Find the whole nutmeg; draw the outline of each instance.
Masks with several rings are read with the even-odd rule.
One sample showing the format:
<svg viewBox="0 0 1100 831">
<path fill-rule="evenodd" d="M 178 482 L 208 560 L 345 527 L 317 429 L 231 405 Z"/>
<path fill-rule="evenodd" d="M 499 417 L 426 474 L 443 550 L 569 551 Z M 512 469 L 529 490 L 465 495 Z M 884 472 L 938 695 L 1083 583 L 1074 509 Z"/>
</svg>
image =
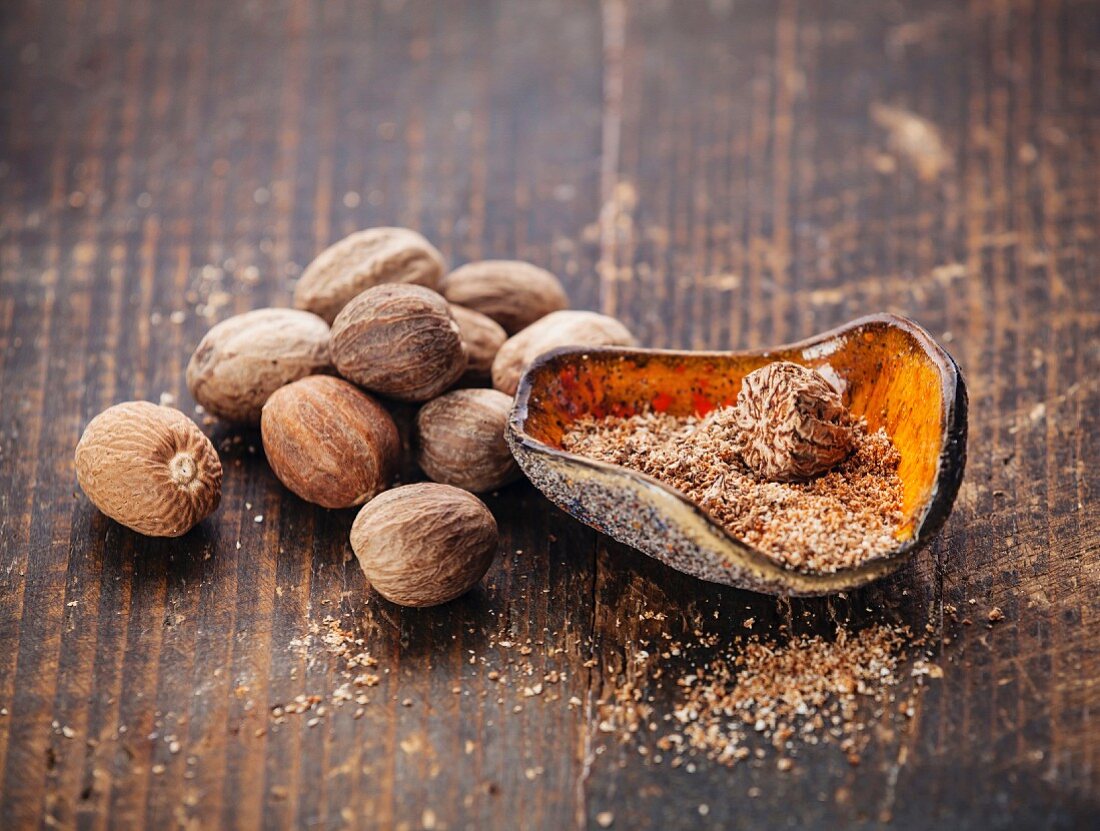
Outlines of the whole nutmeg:
<svg viewBox="0 0 1100 831">
<path fill-rule="evenodd" d="M 328 345 L 329 325 L 315 314 L 298 310 L 269 308 L 251 311 L 227 319 L 217 324 L 203 337 L 188 364 L 186 372 L 187 385 L 195 399 L 210 413 L 226 420 L 254 425 L 259 424 L 261 410 L 268 397 L 278 388 L 306 376 L 331 371 Z"/>
<path fill-rule="evenodd" d="M 310 376 L 280 388 L 269 398 L 262 411 L 261 424 L 262 441 L 269 464 L 281 482 L 304 500 L 329 508 L 343 508 L 362 504 L 384 489 L 390 481 L 400 456 L 401 446 L 397 428 L 387 411 L 369 395 L 344 380 L 329 376 Z"/>
<path fill-rule="evenodd" d="M 488 260 L 468 264 L 453 271 L 443 279 L 440 290 L 448 301 L 475 310 L 496 320 L 511 336 L 549 313 L 568 307 L 568 298 L 559 280 L 550 272 L 527 262 L 507 260 Z"/>
<path fill-rule="evenodd" d="M 734 411 L 734 420 L 737 430 L 733 438 L 734 446 L 746 466 L 760 477 L 771 481 L 791 481 L 809 478 L 838 464 L 850 453 L 854 445 L 851 416 L 838 393 L 820 373 L 797 364 L 781 361 L 769 364 L 744 376 Z"/>
<path fill-rule="evenodd" d="M 92 503 L 104 514 L 130 529 L 149 536 L 180 537 L 216 509 L 221 495 L 222 466 L 214 446 L 193 421 L 177 410 L 143 401 L 135 401 L 114 405 L 98 415 L 88 424 L 76 448 L 75 463 L 78 482 Z"/>
<path fill-rule="evenodd" d="M 423 607 L 442 604 L 467 592 L 483 577 L 495 557 L 498 545 L 497 525 L 488 508 L 469 492 L 443 484 L 420 483 L 399 487 L 381 494 L 362 508 L 354 522 L 350 535 L 351 544 L 366 577 L 376 591 L 388 600 L 404 606 Z"/>
<path fill-rule="evenodd" d="M 489 491 L 507 484 L 518 476 L 519 469 L 507 445 L 505 434 L 512 398 L 498 391 L 489 389 L 465 389 L 453 391 L 437 398 L 422 407 L 416 420 L 419 444 L 418 461 L 425 473 L 434 481 L 476 492 Z"/>
<path fill-rule="evenodd" d="M 601 314 L 585 311 L 558 311 L 548 315 L 512 337 L 501 347 L 494 361 L 492 372 L 493 387 L 507 394 L 514 395 L 520 378 L 530 362 L 543 353 L 552 349 L 565 346 L 632 346 L 637 342 L 627 328 L 618 320 Z"/>
<path fill-rule="evenodd" d="M 507 333 L 497 322 L 483 314 L 455 304 L 450 304 L 450 312 L 459 326 L 462 338 L 467 347 L 468 359 L 467 368 L 459 380 L 465 385 L 478 385 L 488 383 L 491 379 L 491 370 L 493 361 L 500 348 L 507 339 Z"/>
<path fill-rule="evenodd" d="M 297 284 L 294 296 L 294 306 L 314 313 L 331 323 L 346 304 L 365 289 L 384 283 L 410 283 L 436 288 L 445 268 L 441 253 L 419 233 L 405 228 L 379 227 L 356 232 L 327 248 L 307 266 Z"/>
<path fill-rule="evenodd" d="M 342 376 L 369 390 L 404 401 L 424 401 L 436 396 L 454 384 L 466 369 L 467 352 L 457 323 L 450 313 L 447 302 L 438 294 L 421 286 L 401 285 L 382 285 L 368 290 L 359 295 L 343 309 L 333 324 L 329 348 L 335 365 Z"/>
</svg>

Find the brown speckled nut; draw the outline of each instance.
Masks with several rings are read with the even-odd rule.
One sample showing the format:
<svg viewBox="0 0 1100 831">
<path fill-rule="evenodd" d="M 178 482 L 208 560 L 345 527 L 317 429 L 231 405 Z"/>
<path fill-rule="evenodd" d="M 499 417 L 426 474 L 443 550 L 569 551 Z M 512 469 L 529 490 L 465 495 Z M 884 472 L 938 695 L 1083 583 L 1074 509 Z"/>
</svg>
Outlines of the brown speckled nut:
<svg viewBox="0 0 1100 831">
<path fill-rule="evenodd" d="M 364 230 L 350 235 L 321 252 L 304 271 L 296 287 L 294 301 L 295 307 L 315 313 L 330 323 L 349 301 L 367 288 L 384 283 L 409 283 L 436 289 L 445 267 L 442 255 L 419 233 L 406 228 L 381 227 Z"/>
<path fill-rule="evenodd" d="M 424 401 L 434 397 L 453 385 L 464 372 L 467 364 L 467 351 L 457 323 L 451 315 L 447 302 L 437 293 L 419 286 L 399 285 L 383 285 L 365 291 L 348 304 L 333 322 L 330 349 L 335 366 L 342 376 L 369 390 L 404 401 Z"/>
<path fill-rule="evenodd" d="M 87 426 L 76 448 L 75 465 L 79 484 L 93 504 L 103 513 L 123 525 L 146 536 L 180 537 L 216 509 L 220 501 L 222 467 L 214 446 L 194 423 L 178 410 L 141 401 L 117 404 L 96 416 Z"/>
<path fill-rule="evenodd" d="M 393 489 L 378 496 L 361 510 L 352 527 L 350 541 L 366 577 L 376 591 L 392 602 L 407 606 L 422 607 L 442 604 L 465 593 L 479 581 L 492 563 L 498 547 L 497 525 L 487 507 L 473 495 L 463 490 L 437 483 L 419 483 Z"/>
<path fill-rule="evenodd" d="M 496 320 L 511 336 L 552 312 L 567 308 L 568 299 L 559 280 L 548 271 L 526 262 L 506 260 L 489 260 L 467 264 L 446 275 L 440 286 L 440 292 L 451 302 L 474 310 Z"/>
<path fill-rule="evenodd" d="M 186 373 L 187 385 L 195 399 L 211 414 L 230 421 L 258 425 L 263 404 L 276 389 L 302 377 L 332 371 L 328 350 L 329 326 L 316 315 L 301 310 L 268 308 L 255 310 L 226 319 L 213 327 L 200 342 L 189 362 Z"/>
<path fill-rule="evenodd" d="M 370 396 L 347 382 L 330 376 L 312 376 L 278 389 L 264 406 L 261 419 L 263 445 L 271 468 L 283 484 L 303 499 L 328 508 L 343 508 L 362 504 L 385 488 L 393 475 L 401 449 L 397 428 L 387 411 Z"/>
<path fill-rule="evenodd" d="M 629 330 L 615 318 L 589 311 L 556 311 L 544 317 L 512 337 L 501 347 L 494 361 L 492 372 L 493 387 L 509 395 L 514 395 L 523 372 L 536 357 L 555 348 L 570 346 L 633 346 L 636 342 Z"/>
<path fill-rule="evenodd" d="M 465 389 L 450 392 L 425 404 L 417 416 L 418 446 L 418 464 L 432 480 L 476 492 L 487 492 L 503 486 L 518 477 L 519 470 L 504 437 L 513 398 L 495 390 L 485 389 Z"/>
<path fill-rule="evenodd" d="M 460 384 L 467 386 L 483 386 L 490 382 L 493 361 L 500 348 L 507 339 L 507 333 L 498 323 L 485 315 L 458 305 L 450 304 L 450 312 L 459 326 L 462 338 L 467 347 L 468 359 L 467 368 L 459 380 Z"/>
</svg>

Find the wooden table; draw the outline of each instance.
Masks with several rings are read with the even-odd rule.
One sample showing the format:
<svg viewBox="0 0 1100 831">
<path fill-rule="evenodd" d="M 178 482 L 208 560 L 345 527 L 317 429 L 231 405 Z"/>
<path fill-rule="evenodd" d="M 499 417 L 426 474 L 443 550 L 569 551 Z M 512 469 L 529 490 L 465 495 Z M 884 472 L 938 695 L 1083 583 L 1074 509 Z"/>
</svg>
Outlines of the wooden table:
<svg viewBox="0 0 1100 831">
<path fill-rule="evenodd" d="M 213 0 L 11 1 L 2 10 L 0 113 L 0 827 L 528 828 L 706 828 L 870 826 L 891 818 L 894 828 L 1084 828 L 1100 817 L 1100 510 L 1100 239 L 1100 4 L 1088 2 L 766 2 L 762 0 L 555 2 L 217 2 Z M 969 468 L 954 512 L 941 536 L 893 579 L 843 598 L 787 603 L 686 578 L 573 522 L 525 483 L 488 498 L 503 530 L 503 555 L 477 592 L 441 609 L 405 611 L 371 596 L 345 542 L 353 512 L 326 512 L 289 496 L 266 468 L 257 435 L 211 426 L 228 470 L 220 512 L 178 541 L 144 539 L 100 517 L 76 488 L 71 453 L 86 421 L 114 401 L 163 398 L 193 411 L 182 377 L 189 354 L 211 322 L 258 306 L 288 304 L 296 275 L 323 246 L 356 228 L 395 224 L 419 228 L 456 264 L 489 256 L 526 258 L 560 273 L 576 306 L 621 316 L 648 346 L 746 348 L 798 339 L 873 310 L 909 314 L 935 334 L 965 368 L 971 399 Z M 598 731 L 599 699 L 614 690 L 655 628 L 645 613 L 663 613 L 666 633 L 739 632 L 745 617 L 806 632 L 887 619 L 930 628 L 942 680 L 930 682 L 911 719 L 884 718 L 858 768 L 831 745 L 802 750 L 788 773 L 768 763 L 671 769 Z M 347 706 L 276 723 L 270 708 L 337 687 L 342 665 L 320 645 L 293 646 L 330 615 L 364 638 L 382 677 L 360 719 Z M 487 675 L 519 656 L 501 638 L 531 644 L 534 675 L 565 674 L 530 699 Z M 984 625 L 996 605 L 1006 621 Z"/>
</svg>

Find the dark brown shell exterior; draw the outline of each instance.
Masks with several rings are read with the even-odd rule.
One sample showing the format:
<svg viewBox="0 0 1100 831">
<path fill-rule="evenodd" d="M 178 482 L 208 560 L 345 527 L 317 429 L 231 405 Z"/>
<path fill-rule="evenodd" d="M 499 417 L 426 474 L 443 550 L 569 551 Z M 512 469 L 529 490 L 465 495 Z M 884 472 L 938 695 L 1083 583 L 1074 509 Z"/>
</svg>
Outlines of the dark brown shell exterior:
<svg viewBox="0 0 1100 831">
<path fill-rule="evenodd" d="M 193 421 L 177 410 L 143 401 L 135 401 L 114 405 L 98 415 L 88 424 L 76 448 L 75 463 L 78 482 L 92 503 L 104 514 L 130 529 L 149 536 L 176 537 L 183 535 L 217 508 L 221 494 L 222 466 L 214 446 Z"/>
<path fill-rule="evenodd" d="M 347 305 L 333 323 L 329 350 L 337 370 L 344 377 L 369 390 L 404 401 L 424 401 L 434 397 L 453 385 L 467 368 L 467 352 L 458 324 L 452 316 L 446 301 L 437 293 L 419 286 L 386 284 L 365 291 Z"/>
<path fill-rule="evenodd" d="M 396 488 L 380 495 L 363 507 L 353 525 L 350 536 L 351 545 L 369 582 L 385 598 L 400 605 L 422 607 L 445 603 L 469 591 L 484 575 L 494 560 L 499 542 L 496 522 L 488 508 L 476 497 L 464 490 L 438 483 L 417 483 Z"/>
<path fill-rule="evenodd" d="M 329 376 L 310 376 L 276 390 L 264 406 L 261 419 L 262 440 L 269 464 L 281 482 L 304 500 L 329 508 L 344 508 L 362 504 L 387 487 L 395 471 L 402 448 L 397 428 L 388 412 L 369 395 L 344 380 Z"/>
</svg>

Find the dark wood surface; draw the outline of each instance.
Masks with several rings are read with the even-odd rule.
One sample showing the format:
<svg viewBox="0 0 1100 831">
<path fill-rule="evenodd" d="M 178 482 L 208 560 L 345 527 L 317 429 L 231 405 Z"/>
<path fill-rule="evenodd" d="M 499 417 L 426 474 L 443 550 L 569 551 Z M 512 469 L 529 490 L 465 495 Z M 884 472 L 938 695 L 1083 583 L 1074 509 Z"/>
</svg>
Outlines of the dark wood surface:
<svg viewBox="0 0 1100 831">
<path fill-rule="evenodd" d="M 10 0 L 0 11 L 0 827 L 590 828 L 608 811 L 616 828 L 871 826 L 891 819 L 894 828 L 1093 828 L 1100 813 L 1100 446 L 1100 4 L 1081 1 L 577 2 L 222 2 L 218 0 Z M 648 346 L 746 348 L 800 338 L 872 311 L 911 315 L 947 345 L 966 372 L 971 397 L 970 458 L 959 501 L 941 536 L 893 579 L 843 598 L 786 603 L 685 578 L 574 523 L 523 482 L 488 500 L 504 531 L 503 556 L 474 594 L 438 610 L 404 611 L 372 597 L 345 544 L 353 513 L 316 510 L 283 492 L 258 452 L 258 435 L 212 427 L 227 467 L 223 507 L 180 541 L 145 540 L 102 518 L 76 489 L 71 453 L 86 421 L 113 402 L 171 394 L 190 413 L 182 367 L 211 321 L 258 306 L 288 303 L 295 275 L 325 244 L 357 228 L 388 223 L 420 228 L 457 264 L 486 256 L 527 258 L 562 275 L 576 305 L 622 316 Z M 630 667 L 644 637 L 736 632 L 750 614 L 765 630 L 829 631 L 836 619 L 928 625 L 944 676 L 917 699 L 912 719 L 883 719 L 858 769 L 831 746 L 804 750 L 787 774 L 766 763 L 729 769 L 699 760 L 692 771 L 653 764 L 598 731 L 598 702 Z M 288 647 L 327 614 L 344 615 L 378 658 L 383 679 L 362 719 L 335 709 L 313 728 L 300 716 L 272 726 L 270 707 L 338 684 L 339 661 Z M 532 644 L 535 673 L 566 672 L 555 693 L 522 700 L 487 677 L 516 654 L 497 645 L 499 632 Z M 945 603 L 974 618 L 971 627 L 952 621 Z M 1007 620 L 982 625 L 994 605 Z"/>
</svg>

